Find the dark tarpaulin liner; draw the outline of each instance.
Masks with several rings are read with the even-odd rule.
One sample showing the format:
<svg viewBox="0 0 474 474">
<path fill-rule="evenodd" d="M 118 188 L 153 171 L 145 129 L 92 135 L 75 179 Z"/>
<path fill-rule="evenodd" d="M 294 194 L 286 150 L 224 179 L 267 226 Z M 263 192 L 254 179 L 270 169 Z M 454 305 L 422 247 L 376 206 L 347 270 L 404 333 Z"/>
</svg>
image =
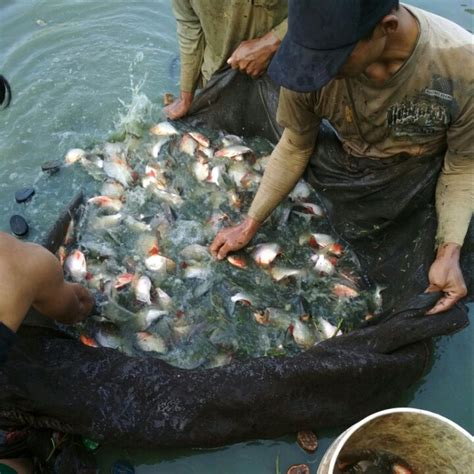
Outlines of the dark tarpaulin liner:
<svg viewBox="0 0 474 474">
<path fill-rule="evenodd" d="M 188 446 L 211 447 L 254 438 L 272 438 L 297 430 L 342 427 L 395 403 L 403 392 L 420 379 L 430 365 L 432 353 L 431 338 L 459 331 L 469 323 L 462 304 L 441 315 L 426 317 L 423 312 L 434 304 L 440 294 L 422 294 L 427 285 L 427 270 L 434 257 L 434 237 L 436 222 L 433 204 L 434 185 L 442 157 L 432 157 L 431 166 L 425 158 L 416 161 L 398 157 L 388 162 L 386 170 L 370 160 L 355 161 L 345 155 L 330 128 L 324 124 L 307 178 L 316 186 L 336 232 L 355 249 L 367 278 L 384 286 L 384 314 L 349 334 L 328 340 L 294 357 L 271 357 L 246 360 L 215 369 L 181 370 L 155 358 L 130 357 L 111 349 L 86 347 L 47 321 L 31 315 L 19 331 L 18 340 L 6 364 L 0 368 L 0 428 L 27 425 L 38 428 L 49 428 L 83 435 L 105 444 L 126 447 Z M 234 71 L 225 71 L 214 78 L 195 100 L 187 125 L 203 125 L 246 136 L 260 135 L 275 143 L 281 131 L 274 120 L 278 93 L 267 77 L 256 81 Z M 60 219 L 44 245 L 54 251 L 64 233 L 70 215 L 82 200 L 79 195 Z M 464 247 L 463 262 L 472 264 L 472 238 Z M 414 191 L 402 200 L 399 189 Z M 388 178 L 392 172 L 397 172 L 396 186 Z"/>
</svg>

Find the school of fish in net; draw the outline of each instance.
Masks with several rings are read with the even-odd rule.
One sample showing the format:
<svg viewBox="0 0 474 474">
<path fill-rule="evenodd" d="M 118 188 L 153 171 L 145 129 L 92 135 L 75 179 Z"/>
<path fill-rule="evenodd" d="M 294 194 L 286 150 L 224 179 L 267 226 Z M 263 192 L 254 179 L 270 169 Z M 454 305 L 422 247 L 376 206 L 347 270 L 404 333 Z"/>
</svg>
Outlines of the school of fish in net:
<svg viewBox="0 0 474 474">
<path fill-rule="evenodd" d="M 207 249 L 220 228 L 239 223 L 252 200 L 272 150 L 271 143 L 259 138 L 248 140 L 214 131 L 199 131 L 162 121 L 151 128 L 144 138 L 129 136 L 124 142 L 106 143 L 88 150 L 72 149 L 65 156 L 66 166 L 82 166 L 97 182 L 97 195 L 89 196 L 78 222 L 72 222 L 58 254 L 68 279 L 85 284 L 94 294 L 98 303 L 96 313 L 74 330 L 84 344 L 117 349 L 127 354 L 156 356 L 175 366 L 187 369 L 216 367 L 249 357 L 292 355 L 309 348 L 323 340 L 349 331 L 380 309 L 380 289 L 367 287 L 359 272 L 356 256 L 331 235 L 331 229 L 313 189 L 303 179 L 266 221 L 248 247 L 220 261 L 214 260 Z"/>
</svg>

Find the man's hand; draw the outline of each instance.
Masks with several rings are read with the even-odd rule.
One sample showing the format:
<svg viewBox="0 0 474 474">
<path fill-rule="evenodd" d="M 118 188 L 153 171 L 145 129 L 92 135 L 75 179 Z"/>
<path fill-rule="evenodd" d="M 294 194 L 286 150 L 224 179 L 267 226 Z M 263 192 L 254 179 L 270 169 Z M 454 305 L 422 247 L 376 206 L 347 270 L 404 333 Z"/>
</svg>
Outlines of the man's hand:
<svg viewBox="0 0 474 474">
<path fill-rule="evenodd" d="M 248 244 L 255 234 L 260 226 L 260 223 L 248 216 L 242 223 L 236 226 L 222 229 L 215 238 L 210 247 L 210 251 L 213 256 L 219 260 L 221 260 L 225 258 L 229 252 L 239 250 Z"/>
<path fill-rule="evenodd" d="M 91 292 L 86 288 L 80 284 L 74 283 L 69 283 L 71 286 L 75 294 L 79 304 L 78 310 L 75 315 L 75 322 L 79 322 L 83 320 L 91 313 L 93 309 L 95 304 L 95 300 Z"/>
<path fill-rule="evenodd" d="M 243 41 L 226 62 L 234 69 L 238 69 L 256 79 L 265 72 L 273 55 L 277 50 L 281 42 L 272 31 L 260 38 L 251 40 Z"/>
<path fill-rule="evenodd" d="M 190 92 L 181 91 L 180 97 L 170 104 L 163 109 L 164 112 L 167 117 L 172 120 L 176 120 L 186 115 L 187 115 L 193 101 L 194 93 Z"/>
<path fill-rule="evenodd" d="M 442 312 L 447 310 L 454 306 L 457 301 L 466 296 L 467 290 L 459 264 L 460 249 L 460 245 L 453 243 L 447 243 L 440 246 L 438 250 L 437 256 L 429 271 L 429 280 L 430 284 L 426 292 L 442 291 L 444 295 L 431 310 L 429 310 L 426 314 L 430 315 Z"/>
</svg>

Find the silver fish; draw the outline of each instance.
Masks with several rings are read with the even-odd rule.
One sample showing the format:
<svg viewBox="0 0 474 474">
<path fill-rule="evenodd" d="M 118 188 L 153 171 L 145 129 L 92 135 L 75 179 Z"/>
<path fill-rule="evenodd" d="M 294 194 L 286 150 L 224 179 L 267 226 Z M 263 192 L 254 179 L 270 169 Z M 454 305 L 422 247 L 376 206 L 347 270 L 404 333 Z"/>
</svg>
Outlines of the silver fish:
<svg viewBox="0 0 474 474">
<path fill-rule="evenodd" d="M 169 140 L 169 136 L 163 136 L 158 139 L 158 141 L 153 144 L 151 151 L 151 155 L 156 159 L 159 155 L 162 148 Z"/>
<path fill-rule="evenodd" d="M 294 188 L 289 195 L 289 198 L 294 201 L 303 201 L 309 198 L 309 197 L 311 193 L 311 188 L 309 184 L 305 181 L 304 180 L 300 180 L 295 186 Z"/>
<path fill-rule="evenodd" d="M 64 267 L 66 271 L 76 283 L 84 280 L 87 274 L 87 266 L 85 257 L 83 253 L 79 250 L 75 250 L 66 258 L 65 262 Z"/>
<path fill-rule="evenodd" d="M 187 279 L 192 279 L 207 280 L 211 274 L 210 270 L 207 266 L 195 264 L 193 265 L 187 265 L 184 269 L 184 277 Z"/>
<path fill-rule="evenodd" d="M 172 125 L 168 122 L 166 121 L 157 124 L 150 128 L 150 132 L 154 135 L 163 136 L 168 136 L 175 135 L 179 134 L 178 130 Z"/>
<path fill-rule="evenodd" d="M 205 148 L 209 148 L 210 144 L 210 143 L 209 139 L 202 134 L 198 132 L 189 132 L 189 134 L 200 146 Z"/>
<path fill-rule="evenodd" d="M 102 186 L 100 192 L 100 194 L 112 198 L 121 199 L 124 194 L 125 188 L 119 183 L 115 181 L 106 181 Z"/>
<path fill-rule="evenodd" d="M 190 244 L 184 248 L 180 251 L 180 255 L 185 261 L 189 260 L 198 261 L 207 260 L 210 258 L 210 254 L 208 248 L 204 246 L 197 244 Z"/>
<path fill-rule="evenodd" d="M 165 341 L 160 335 L 156 334 L 151 334 L 150 332 L 142 331 L 137 333 L 136 334 L 136 338 L 138 347 L 143 351 L 148 352 L 156 352 L 162 354 L 166 353 L 168 349 Z"/>
<path fill-rule="evenodd" d="M 215 153 L 215 156 L 218 157 L 234 158 L 238 156 L 245 155 L 245 154 L 252 153 L 251 149 L 245 146 L 241 145 L 233 145 L 226 147 L 219 150 Z"/>
<path fill-rule="evenodd" d="M 311 257 L 311 259 L 315 264 L 314 268 L 317 272 L 322 273 L 328 275 L 332 275 L 335 271 L 335 267 L 333 262 L 329 258 L 322 254 L 316 254 Z"/>
<path fill-rule="evenodd" d="M 136 299 L 141 302 L 151 305 L 151 298 L 150 294 L 152 287 L 151 281 L 148 276 L 145 275 L 138 278 L 133 284 Z"/>
<path fill-rule="evenodd" d="M 298 269 L 282 267 L 273 267 L 269 271 L 273 279 L 278 282 L 283 280 L 287 278 L 294 277 L 298 279 L 303 279 L 306 275 L 306 271 L 303 269 Z"/>
<path fill-rule="evenodd" d="M 126 188 L 132 184 L 134 180 L 131 169 L 125 160 L 116 156 L 104 161 L 104 170 L 107 176 L 116 180 Z"/>
<path fill-rule="evenodd" d="M 277 256 L 281 254 L 282 250 L 279 244 L 275 243 L 266 243 L 257 245 L 252 253 L 252 257 L 258 265 L 267 266 L 271 264 Z"/>
<path fill-rule="evenodd" d="M 326 340 L 327 339 L 337 336 L 342 335 L 342 332 L 322 317 L 318 317 L 317 322 L 318 326 L 322 333 Z"/>
<path fill-rule="evenodd" d="M 81 160 L 86 159 L 87 154 L 86 153 L 83 149 L 75 148 L 74 149 L 70 149 L 66 154 L 64 160 L 66 164 L 72 164 L 76 162 Z"/>
<path fill-rule="evenodd" d="M 172 272 L 176 269 L 176 265 L 174 261 L 164 256 L 160 255 L 151 255 L 145 259 L 145 265 L 147 269 L 154 272 L 163 273 L 168 273 Z"/>
<path fill-rule="evenodd" d="M 186 154 L 190 156 L 194 156 L 198 147 L 198 143 L 189 135 L 191 134 L 184 134 L 181 139 L 179 145 L 179 151 Z"/>
<path fill-rule="evenodd" d="M 124 216 L 120 213 L 115 214 L 98 217 L 94 217 L 96 218 L 91 221 L 91 228 L 94 230 L 99 230 L 108 229 L 112 227 L 117 226 L 122 221 Z"/>
<path fill-rule="evenodd" d="M 123 202 L 119 199 L 115 198 L 111 198 L 107 196 L 97 196 L 90 198 L 87 202 L 96 206 L 104 210 L 112 211 L 112 212 L 116 213 L 121 210 L 123 206 Z"/>
<path fill-rule="evenodd" d="M 298 346 L 304 349 L 308 349 L 314 345 L 318 341 L 316 333 L 309 326 L 302 322 L 297 318 L 293 323 L 292 335 L 295 342 Z"/>
</svg>

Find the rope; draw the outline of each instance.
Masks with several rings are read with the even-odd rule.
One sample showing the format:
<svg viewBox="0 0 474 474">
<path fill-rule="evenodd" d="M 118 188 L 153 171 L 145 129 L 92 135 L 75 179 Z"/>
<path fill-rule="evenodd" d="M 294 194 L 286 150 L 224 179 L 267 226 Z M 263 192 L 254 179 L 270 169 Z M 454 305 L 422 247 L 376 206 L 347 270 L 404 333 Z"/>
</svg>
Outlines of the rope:
<svg viewBox="0 0 474 474">
<path fill-rule="evenodd" d="M 21 425 L 39 429 L 48 429 L 65 433 L 67 432 L 72 433 L 73 429 L 71 425 L 62 422 L 58 420 L 47 417 L 37 416 L 27 413 L 14 410 L 0 410 L 0 426 L 7 426 L 9 423 L 15 425 Z"/>
</svg>

